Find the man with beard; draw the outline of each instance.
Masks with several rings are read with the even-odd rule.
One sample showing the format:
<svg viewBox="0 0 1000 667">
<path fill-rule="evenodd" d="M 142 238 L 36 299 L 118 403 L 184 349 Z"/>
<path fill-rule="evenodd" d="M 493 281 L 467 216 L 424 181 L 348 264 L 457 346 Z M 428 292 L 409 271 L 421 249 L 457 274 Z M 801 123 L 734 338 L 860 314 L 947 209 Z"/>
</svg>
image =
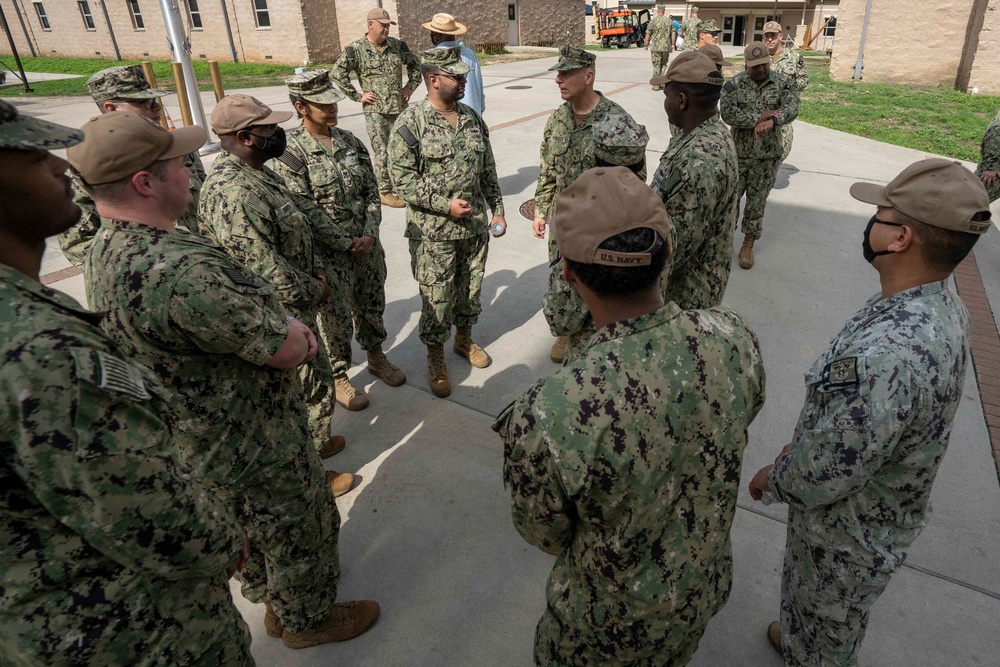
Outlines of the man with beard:
<svg viewBox="0 0 1000 667">
<path fill-rule="evenodd" d="M 435 395 L 443 398 L 451 393 L 451 383 L 444 360 L 443 345 L 451 336 L 452 325 L 456 328 L 453 350 L 476 368 L 486 368 L 492 361 L 487 352 L 472 340 L 472 328 L 481 313 L 480 295 L 487 257 L 490 229 L 496 237 L 506 232 L 503 203 L 487 126 L 471 108 L 460 103 L 469 67 L 461 59 L 460 47 L 430 49 L 421 53 L 421 71 L 428 88 L 428 98 L 401 114 L 390 137 L 389 152 L 392 162 L 392 178 L 398 194 L 407 202 L 406 225 L 413 275 L 419 286 L 422 305 L 419 326 L 420 340 L 427 346 L 430 388 Z"/>
</svg>

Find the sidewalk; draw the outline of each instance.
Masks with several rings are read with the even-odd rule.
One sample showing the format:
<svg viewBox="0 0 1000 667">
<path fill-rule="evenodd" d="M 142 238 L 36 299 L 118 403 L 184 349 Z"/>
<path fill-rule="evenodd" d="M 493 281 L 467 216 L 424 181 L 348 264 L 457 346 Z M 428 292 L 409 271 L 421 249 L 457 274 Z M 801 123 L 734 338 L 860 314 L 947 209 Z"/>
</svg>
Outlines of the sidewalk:
<svg viewBox="0 0 1000 667">
<path fill-rule="evenodd" d="M 489 428 L 494 416 L 533 381 L 557 370 L 547 357 L 552 340 L 539 309 L 547 278 L 545 243 L 534 239 L 516 207 L 533 195 L 538 169 L 538 148 L 548 111 L 560 104 L 547 59 L 486 67 L 487 120 L 507 208 L 508 235 L 493 242 L 483 292 L 484 312 L 475 336 L 496 360 L 490 368 L 475 371 L 448 350 L 445 356 L 455 387 L 450 399 L 435 399 L 428 389 L 425 352 L 415 333 L 420 301 L 410 273 L 402 210 L 383 208 L 382 238 L 389 262 L 386 319 L 389 357 L 408 373 L 408 384 L 396 390 L 371 380 L 358 349 L 352 374 L 368 390 L 372 405 L 363 412 L 336 411 L 334 431 L 347 435 L 348 448 L 330 463 L 339 470 L 358 470 L 363 483 L 337 501 L 342 515 L 340 599 L 370 597 L 382 604 L 382 616 L 371 632 L 347 643 L 294 652 L 263 633 L 263 608 L 234 595 L 254 634 L 254 653 L 259 665 L 500 666 L 531 664 L 534 626 L 543 609 L 545 580 L 554 559 L 523 542 L 510 525 L 508 498 L 501 482 L 502 445 Z M 786 511 L 783 505 L 764 507 L 748 498 L 746 482 L 790 440 L 803 398 L 802 375 L 850 315 L 878 289 L 877 273 L 861 258 L 861 236 L 872 209 L 850 198 L 847 188 L 856 180 L 886 181 L 923 154 L 797 122 L 794 148 L 769 199 L 764 235 L 756 248 L 757 264 L 748 272 L 735 265 L 724 302 L 747 318 L 760 338 L 767 372 L 767 402 L 751 429 L 733 536 L 735 575 L 730 602 L 711 624 L 692 663 L 695 667 L 781 666 L 764 636 L 767 623 L 777 618 Z M 864 666 L 929 667 L 995 664 L 1000 651 L 1000 493 L 978 386 L 971 365 L 949 450 L 933 488 L 934 517 L 874 610 L 861 658 Z M 651 175 L 669 139 L 662 95 L 649 90 L 649 53 L 633 49 L 598 53 L 598 88 L 628 109 L 652 136 L 647 156 Z M 13 101 L 24 111 L 57 122 L 79 126 L 94 113 L 89 98 Z M 994 313 L 1000 305 L 1000 231 L 994 230 L 978 243 L 975 254 Z M 367 141 L 359 104 L 341 103 L 341 125 Z M 284 87 L 246 91 L 277 108 L 290 109 Z M 42 268 L 45 275 L 68 266 L 54 242 Z M 53 284 L 82 299 L 82 278 L 76 275 Z M 205 94 L 208 112 L 215 99 Z"/>
</svg>

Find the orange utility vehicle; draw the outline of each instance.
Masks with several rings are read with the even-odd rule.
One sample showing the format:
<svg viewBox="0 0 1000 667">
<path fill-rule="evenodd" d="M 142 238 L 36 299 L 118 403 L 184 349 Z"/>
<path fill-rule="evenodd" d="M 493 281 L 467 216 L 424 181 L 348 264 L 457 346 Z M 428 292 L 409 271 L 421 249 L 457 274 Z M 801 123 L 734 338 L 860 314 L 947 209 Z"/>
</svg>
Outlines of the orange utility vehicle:
<svg viewBox="0 0 1000 667">
<path fill-rule="evenodd" d="M 650 14 L 649 10 L 636 11 L 627 9 L 600 9 L 597 16 L 598 28 L 598 33 L 603 47 L 608 48 L 615 46 L 619 48 L 628 48 L 633 44 L 641 46 L 645 38 L 646 29 L 650 20 Z"/>
</svg>

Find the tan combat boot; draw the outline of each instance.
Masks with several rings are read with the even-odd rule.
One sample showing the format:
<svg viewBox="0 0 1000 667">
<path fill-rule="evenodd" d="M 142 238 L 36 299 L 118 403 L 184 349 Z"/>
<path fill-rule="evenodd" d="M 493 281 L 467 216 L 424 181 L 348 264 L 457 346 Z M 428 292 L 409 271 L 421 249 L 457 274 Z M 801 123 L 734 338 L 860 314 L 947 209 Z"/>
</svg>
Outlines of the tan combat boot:
<svg viewBox="0 0 1000 667">
<path fill-rule="evenodd" d="M 557 337 L 552 346 L 550 353 L 550 359 L 555 363 L 562 364 L 565 358 L 565 354 L 568 346 L 569 339 L 565 336 Z"/>
<path fill-rule="evenodd" d="M 355 476 L 350 473 L 339 473 L 335 471 L 327 470 L 325 472 L 328 483 L 335 498 L 343 495 L 351 489 L 355 481 Z"/>
<path fill-rule="evenodd" d="M 363 393 L 359 391 L 353 386 L 345 373 L 342 373 L 335 376 L 335 395 L 337 403 L 350 411 L 359 411 L 369 407 L 369 400 Z"/>
<path fill-rule="evenodd" d="M 383 205 L 394 208 L 405 208 L 405 201 L 396 196 L 393 192 L 389 192 L 384 192 L 380 193 L 380 200 Z"/>
<path fill-rule="evenodd" d="M 321 459 L 327 459 L 341 452 L 346 447 L 346 440 L 344 436 L 340 435 L 330 435 L 319 449 L 319 454 Z"/>
<path fill-rule="evenodd" d="M 269 636 L 273 638 L 281 638 L 283 633 L 283 629 L 281 621 L 274 611 L 271 603 L 265 601 L 265 611 L 264 622 L 266 633 Z"/>
<path fill-rule="evenodd" d="M 767 627 L 767 637 L 770 644 L 778 653 L 779 655 L 783 655 L 781 644 L 780 621 L 774 621 Z"/>
<path fill-rule="evenodd" d="M 434 395 L 442 398 L 450 395 L 452 388 L 450 380 L 444 360 L 443 345 L 439 344 L 436 345 L 427 345 L 428 355 L 428 368 L 430 387 Z"/>
<path fill-rule="evenodd" d="M 380 379 L 389 386 L 393 387 L 397 387 L 405 383 L 406 379 L 405 373 L 389 361 L 380 346 L 367 352 L 368 360 L 368 372 Z"/>
<path fill-rule="evenodd" d="M 754 238 L 748 236 L 744 236 L 744 240 L 738 256 L 739 266 L 744 269 L 750 269 L 754 264 L 754 260 L 753 247 L 755 242 Z"/>
<path fill-rule="evenodd" d="M 472 366 L 478 368 L 486 368 L 493 362 L 488 354 L 472 340 L 472 330 L 471 326 L 457 326 L 453 347 L 455 353 L 467 359 Z"/>
<path fill-rule="evenodd" d="M 316 629 L 308 632 L 294 633 L 287 630 L 283 630 L 282 639 L 287 647 L 297 649 L 310 647 L 326 643 L 349 640 L 362 634 L 372 627 L 379 617 L 380 609 L 377 602 L 368 599 L 334 604 L 328 615 Z"/>
</svg>

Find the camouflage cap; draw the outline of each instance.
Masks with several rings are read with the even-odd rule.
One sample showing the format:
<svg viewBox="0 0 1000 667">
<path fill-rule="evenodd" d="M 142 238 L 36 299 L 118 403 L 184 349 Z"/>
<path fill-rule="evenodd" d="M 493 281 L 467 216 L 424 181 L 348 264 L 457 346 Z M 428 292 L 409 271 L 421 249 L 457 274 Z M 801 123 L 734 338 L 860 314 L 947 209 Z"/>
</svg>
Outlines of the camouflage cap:
<svg viewBox="0 0 1000 667">
<path fill-rule="evenodd" d="M 958 162 L 940 158 L 931 158 L 916 162 L 907 167 L 885 186 L 862 182 L 854 183 L 850 188 L 850 195 L 860 201 L 879 206 L 896 209 L 909 217 L 928 225 L 950 230 L 975 234 L 984 234 L 992 227 L 989 195 L 981 180 Z"/>
<path fill-rule="evenodd" d="M 715 44 L 706 44 L 697 48 L 696 51 L 704 54 L 710 58 L 717 66 L 725 67 L 733 67 L 733 63 L 726 60 L 720 47 Z"/>
<path fill-rule="evenodd" d="M 666 242 L 670 254 L 670 219 L 659 196 L 630 170 L 624 167 L 598 167 L 584 172 L 558 196 L 552 223 L 559 251 L 565 258 L 582 263 L 624 267 L 649 265 L 655 252 Z M 658 236 L 649 248 L 640 252 L 612 252 L 598 247 L 605 241 L 624 232 L 641 228 L 651 228 Z"/>
<path fill-rule="evenodd" d="M 313 71 L 295 75 L 284 80 L 290 94 L 316 104 L 331 104 L 339 102 L 347 97 L 331 83 L 328 69 L 318 69 Z"/>
<path fill-rule="evenodd" d="M 596 157 L 607 163 L 627 167 L 641 162 L 644 158 L 649 136 L 645 127 L 637 123 L 629 114 L 606 114 L 595 122 L 593 126 L 594 153 Z"/>
<path fill-rule="evenodd" d="M 86 86 L 95 102 L 101 102 L 115 99 L 134 100 L 142 100 L 162 97 L 168 95 L 168 91 L 151 88 L 142 70 L 141 66 L 137 65 L 119 66 L 103 69 L 92 75 L 86 82 Z"/>
<path fill-rule="evenodd" d="M 724 85 L 724 78 L 719 72 L 714 62 L 704 53 L 700 49 L 696 50 L 683 52 L 672 61 L 665 74 L 650 79 L 651 85 L 663 85 L 671 82 L 686 83 L 706 83 L 720 86 Z"/>
<path fill-rule="evenodd" d="M 456 75 L 464 75 L 472 69 L 461 58 L 461 46 L 455 46 L 453 47 L 440 47 L 429 49 L 420 53 L 420 62 L 421 66 L 433 66 L 449 74 Z"/>
<path fill-rule="evenodd" d="M 82 141 L 84 136 L 81 131 L 20 114 L 14 106 L 0 99 L 0 150 L 46 150 L 69 147 Z"/>
<path fill-rule="evenodd" d="M 203 146 L 207 138 L 205 128 L 195 125 L 169 132 L 153 121 L 135 114 L 122 111 L 116 111 L 91 118 L 83 127 L 86 136 L 85 141 L 67 150 L 67 159 L 88 185 L 98 185 L 116 181 L 148 168 L 154 163 L 188 155 Z"/>
<path fill-rule="evenodd" d="M 698 32 L 700 33 L 704 32 L 713 33 L 721 32 L 721 30 L 714 19 L 708 19 L 710 20 L 703 21 L 699 27 Z"/>
<path fill-rule="evenodd" d="M 744 50 L 745 64 L 747 68 L 767 63 L 770 63 L 770 54 L 765 44 L 759 41 L 755 41 L 747 45 Z"/>
<path fill-rule="evenodd" d="M 556 65 L 550 67 L 548 71 L 569 71 L 587 67 L 593 67 L 596 61 L 596 56 L 592 53 L 580 48 L 568 45 L 561 47 L 559 59 Z"/>
<path fill-rule="evenodd" d="M 762 34 L 777 33 L 782 33 L 782 28 L 779 22 L 773 21 L 769 21 L 763 26 Z"/>
</svg>

